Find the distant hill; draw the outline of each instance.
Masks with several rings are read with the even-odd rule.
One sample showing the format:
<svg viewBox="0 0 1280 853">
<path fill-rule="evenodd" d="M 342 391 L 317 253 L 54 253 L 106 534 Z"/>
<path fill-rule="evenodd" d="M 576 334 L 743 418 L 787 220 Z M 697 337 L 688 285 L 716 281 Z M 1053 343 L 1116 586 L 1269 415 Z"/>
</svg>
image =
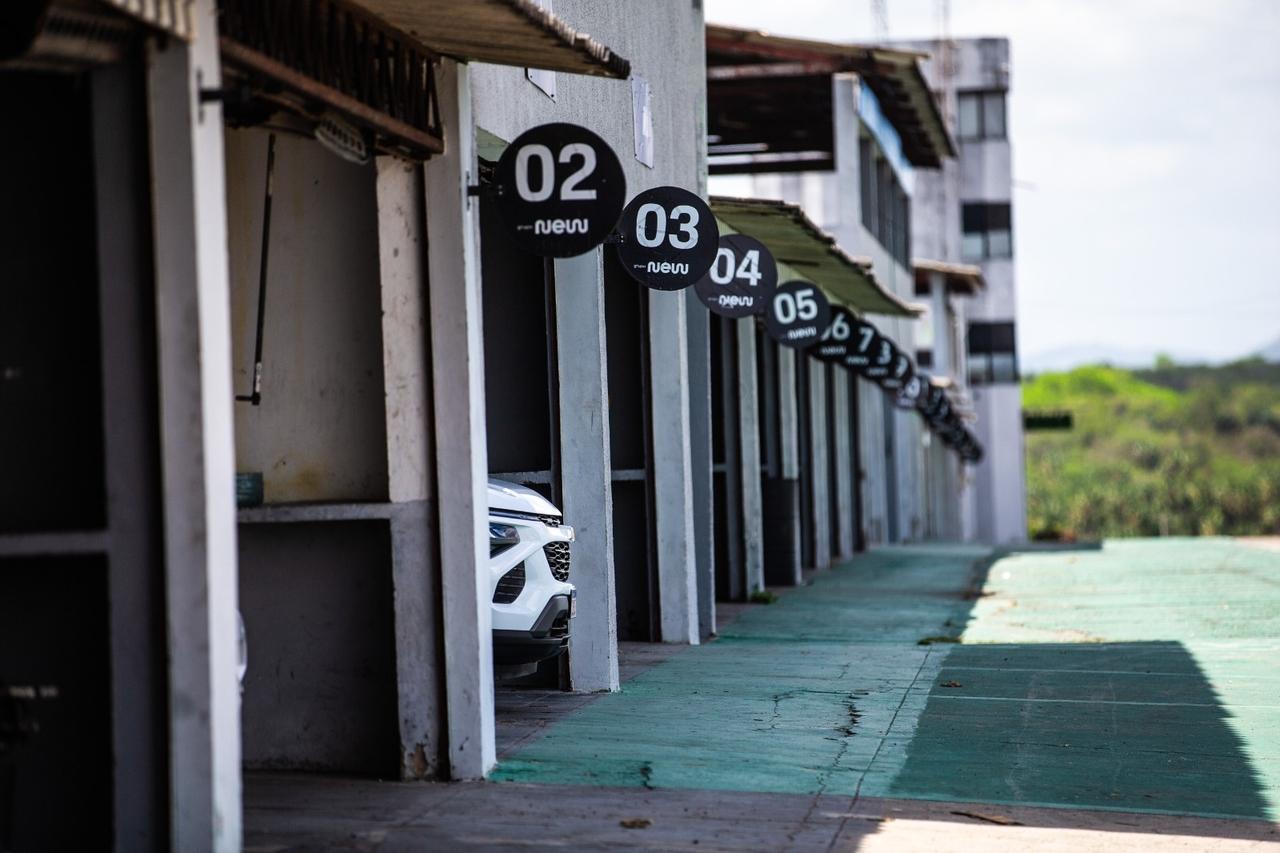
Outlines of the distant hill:
<svg viewBox="0 0 1280 853">
<path fill-rule="evenodd" d="M 1280 535 L 1280 365 L 1252 358 L 1220 366 L 1166 366 L 1138 371 L 1096 366 L 1043 374 L 1023 383 L 1023 405 L 1030 410 L 1070 410 L 1074 416 L 1072 430 L 1029 432 L 1026 441 L 1029 534 L 1041 538 L 1085 539 L 1112 536 L 1165 535 Z"/>
<path fill-rule="evenodd" d="M 1065 371 L 1085 365 L 1107 365 L 1115 367 L 1132 368 L 1151 367 L 1162 352 L 1154 349 L 1125 348 L 1096 344 L 1088 344 L 1057 348 L 1036 353 L 1025 353 L 1020 359 L 1020 366 L 1023 374 L 1037 374 L 1050 371 Z M 1208 360 L 1203 356 L 1192 353 L 1172 353 L 1173 361 L 1180 363 L 1202 363 Z"/>
<path fill-rule="evenodd" d="M 1258 355 L 1266 361 L 1276 363 L 1280 363 L 1280 336 L 1270 344 L 1262 348 L 1258 351 Z"/>
</svg>

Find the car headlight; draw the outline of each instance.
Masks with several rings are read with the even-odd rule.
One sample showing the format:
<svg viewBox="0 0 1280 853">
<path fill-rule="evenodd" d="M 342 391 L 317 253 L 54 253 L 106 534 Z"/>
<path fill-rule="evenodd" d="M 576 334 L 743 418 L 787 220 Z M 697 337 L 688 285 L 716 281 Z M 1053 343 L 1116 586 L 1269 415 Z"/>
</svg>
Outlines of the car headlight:
<svg viewBox="0 0 1280 853">
<path fill-rule="evenodd" d="M 489 526 L 490 544 L 490 554 L 491 558 L 519 543 L 520 539 L 518 531 L 514 526 L 494 523 L 490 522 Z"/>
</svg>

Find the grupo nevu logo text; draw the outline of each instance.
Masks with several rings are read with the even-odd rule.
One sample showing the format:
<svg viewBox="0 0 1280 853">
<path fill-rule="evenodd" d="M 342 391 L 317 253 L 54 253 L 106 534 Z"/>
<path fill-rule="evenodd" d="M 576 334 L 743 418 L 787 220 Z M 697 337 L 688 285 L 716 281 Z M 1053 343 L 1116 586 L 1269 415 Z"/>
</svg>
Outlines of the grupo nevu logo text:
<svg viewBox="0 0 1280 853">
<path fill-rule="evenodd" d="M 564 219 L 541 219 L 534 222 L 533 228 L 535 235 L 585 234 L 588 229 L 588 220 L 584 218 Z"/>
<path fill-rule="evenodd" d="M 689 273 L 689 264 L 684 262 L 675 263 L 664 261 L 649 261 L 645 267 L 647 273 L 656 273 L 686 275 Z"/>
</svg>

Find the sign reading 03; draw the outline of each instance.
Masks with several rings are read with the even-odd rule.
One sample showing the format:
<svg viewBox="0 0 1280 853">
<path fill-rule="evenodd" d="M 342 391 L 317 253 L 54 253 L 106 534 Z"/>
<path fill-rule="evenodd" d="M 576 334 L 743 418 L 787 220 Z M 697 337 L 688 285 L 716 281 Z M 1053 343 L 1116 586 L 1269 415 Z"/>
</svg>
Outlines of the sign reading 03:
<svg viewBox="0 0 1280 853">
<path fill-rule="evenodd" d="M 695 291 L 705 306 L 714 313 L 728 317 L 740 317 L 756 314 L 763 314 L 776 289 L 777 281 L 777 266 L 769 250 L 757 240 L 742 234 L 721 234 L 715 259 L 706 274 L 695 282 Z"/>
<path fill-rule="evenodd" d="M 575 124 L 555 123 L 537 126 L 521 134 L 505 149 L 496 167 L 496 182 L 501 191 L 495 198 L 517 246 L 542 257 L 569 257 L 581 255 L 603 242 L 616 225 L 626 196 L 625 177 L 619 160 L 607 143 L 596 134 Z"/>
<path fill-rule="evenodd" d="M 817 285 L 803 280 L 794 280 L 780 285 L 771 300 L 765 313 L 765 325 L 770 336 L 783 345 L 799 349 L 809 348 L 819 340 L 831 322 L 831 308 L 825 295 Z"/>
<path fill-rule="evenodd" d="M 642 192 L 628 203 L 619 222 L 620 241 L 616 246 L 619 260 L 628 274 L 647 287 L 670 291 L 683 289 L 701 278 L 710 268 L 718 249 L 719 233 L 715 218 L 707 204 L 695 194 L 677 187 L 663 186 Z"/>
</svg>

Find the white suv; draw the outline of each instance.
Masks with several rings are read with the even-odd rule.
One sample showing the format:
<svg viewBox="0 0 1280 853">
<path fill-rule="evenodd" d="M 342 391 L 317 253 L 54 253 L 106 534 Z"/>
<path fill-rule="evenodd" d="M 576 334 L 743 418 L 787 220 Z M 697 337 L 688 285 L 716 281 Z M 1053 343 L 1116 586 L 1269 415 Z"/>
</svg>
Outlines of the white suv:
<svg viewBox="0 0 1280 853">
<path fill-rule="evenodd" d="M 576 589 L 569 583 L 570 545 L 574 540 L 574 530 L 562 523 L 562 513 L 541 495 L 529 488 L 491 478 L 488 482 L 490 548 L 490 590 L 495 664 L 500 667 L 527 666 L 558 655 L 569 643 L 570 621 L 576 610 Z"/>
</svg>

